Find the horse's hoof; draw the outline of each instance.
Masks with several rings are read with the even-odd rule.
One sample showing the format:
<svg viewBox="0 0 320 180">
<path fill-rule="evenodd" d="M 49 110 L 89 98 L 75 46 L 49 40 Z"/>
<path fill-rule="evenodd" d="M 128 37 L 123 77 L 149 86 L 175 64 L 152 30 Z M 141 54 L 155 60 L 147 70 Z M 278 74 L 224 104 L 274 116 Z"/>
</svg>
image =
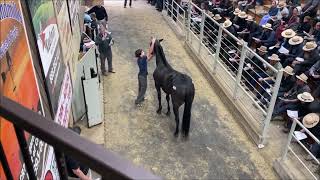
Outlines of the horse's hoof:
<svg viewBox="0 0 320 180">
<path fill-rule="evenodd" d="M 170 116 L 171 112 L 169 110 L 166 114 L 166 116 Z"/>
<path fill-rule="evenodd" d="M 161 110 L 157 110 L 157 112 L 156 110 L 157 114 L 161 114 Z"/>
<path fill-rule="evenodd" d="M 189 136 L 188 133 L 183 133 L 183 136 L 182 136 L 184 140 L 188 140 Z"/>
</svg>

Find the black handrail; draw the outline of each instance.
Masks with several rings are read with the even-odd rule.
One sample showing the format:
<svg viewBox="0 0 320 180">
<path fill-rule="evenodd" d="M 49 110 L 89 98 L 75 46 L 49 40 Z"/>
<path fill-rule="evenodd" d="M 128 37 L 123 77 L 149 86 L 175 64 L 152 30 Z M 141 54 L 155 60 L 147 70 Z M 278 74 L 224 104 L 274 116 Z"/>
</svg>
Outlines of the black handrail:
<svg viewBox="0 0 320 180">
<path fill-rule="evenodd" d="M 105 179 L 149 179 L 162 179 L 156 176 L 140 167 L 134 165 L 130 162 L 122 158 L 118 155 L 112 152 L 107 150 L 101 146 L 93 143 L 87 140 L 68 129 L 63 127 L 44 117 L 3 96 L 0 96 L 0 115 L 18 127 L 23 129 L 28 132 L 44 141 L 52 146 L 57 150 L 73 157 L 82 163 L 85 164 L 93 170 L 100 174 Z"/>
</svg>

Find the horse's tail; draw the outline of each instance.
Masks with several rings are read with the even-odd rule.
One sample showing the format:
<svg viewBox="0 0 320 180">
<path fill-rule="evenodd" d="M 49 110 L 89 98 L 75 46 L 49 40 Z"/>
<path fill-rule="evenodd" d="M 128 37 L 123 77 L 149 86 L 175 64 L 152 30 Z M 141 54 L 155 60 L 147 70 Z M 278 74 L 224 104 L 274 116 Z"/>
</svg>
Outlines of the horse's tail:
<svg viewBox="0 0 320 180">
<path fill-rule="evenodd" d="M 183 117 L 182 124 L 182 130 L 185 136 L 188 136 L 189 131 L 190 127 L 191 111 L 193 101 L 195 92 L 194 87 L 193 85 L 192 87 L 192 91 L 186 95 L 185 100 L 185 104 Z"/>
</svg>

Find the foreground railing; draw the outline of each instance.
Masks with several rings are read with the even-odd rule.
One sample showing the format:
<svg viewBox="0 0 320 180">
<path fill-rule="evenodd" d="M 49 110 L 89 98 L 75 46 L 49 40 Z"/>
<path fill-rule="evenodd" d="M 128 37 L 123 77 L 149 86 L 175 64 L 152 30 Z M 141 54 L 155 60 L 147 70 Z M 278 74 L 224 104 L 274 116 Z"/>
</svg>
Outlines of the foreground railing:
<svg viewBox="0 0 320 180">
<path fill-rule="evenodd" d="M 246 119 L 251 119 L 251 125 L 259 135 L 257 142 L 259 148 L 263 148 L 266 141 L 269 127 L 272 114 L 276 100 L 282 77 L 283 71 L 276 69 L 248 46 L 247 43 L 239 39 L 201 9 L 193 3 L 189 1 L 187 7 L 182 7 L 174 1 L 164 0 L 164 9 L 175 24 L 183 30 L 186 37 L 186 43 L 207 68 L 213 74 L 218 78 L 222 85 L 241 111 Z M 270 77 L 266 69 L 274 74 L 270 80 L 259 80 L 260 76 L 266 77 Z M 264 64 L 265 68 L 261 69 L 256 62 Z"/>
<path fill-rule="evenodd" d="M 60 176 L 60 179 L 66 180 L 67 179 L 65 162 L 63 153 L 69 156 L 88 166 L 88 167 L 101 175 L 103 179 L 160 179 L 160 178 L 145 170 L 132 164 L 128 161 L 98 145 L 91 142 L 83 138 L 71 131 L 36 113 L 5 97 L 0 96 L 0 116 L 4 118 L 13 124 L 18 141 L 29 178 L 30 179 L 37 179 L 34 172 L 33 164 L 31 161 L 31 157 L 24 134 L 25 131 L 39 138 L 53 147 L 54 149 Z M 13 179 L 9 165 L 1 143 L 0 141 L 0 160 L 7 178 L 9 180 Z"/>
<path fill-rule="evenodd" d="M 283 152 L 282 156 L 280 160 L 283 163 L 287 158 L 288 152 L 291 152 L 293 155 L 312 176 L 314 179 L 318 179 L 318 178 L 311 168 L 310 164 L 306 163 L 305 159 L 306 155 L 305 153 L 301 154 L 301 148 L 311 157 L 311 160 L 315 161 L 317 165 L 320 165 L 319 161 L 311 151 L 306 147 L 304 143 L 301 142 L 300 137 L 299 139 L 295 133 L 294 133 L 297 128 L 297 124 L 300 130 L 300 128 L 315 142 L 314 146 L 316 144 L 320 145 L 320 141 L 298 120 L 298 119 L 295 118 L 291 119 L 293 122 L 288 137 L 287 143 Z M 300 147 L 297 152 L 297 148 L 298 147 L 292 147 L 292 143 L 298 144 Z"/>
</svg>

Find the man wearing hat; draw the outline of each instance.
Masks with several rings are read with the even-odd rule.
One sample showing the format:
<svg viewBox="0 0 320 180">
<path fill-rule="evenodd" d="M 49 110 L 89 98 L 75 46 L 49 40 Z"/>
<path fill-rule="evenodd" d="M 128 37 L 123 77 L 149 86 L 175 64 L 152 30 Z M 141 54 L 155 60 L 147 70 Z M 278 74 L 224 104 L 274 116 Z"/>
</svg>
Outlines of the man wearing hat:
<svg viewBox="0 0 320 180">
<path fill-rule="evenodd" d="M 302 122 L 305 127 L 318 139 L 320 139 L 320 127 L 319 118 L 319 114 L 315 113 L 310 113 L 303 117 L 303 118 Z M 310 147 L 310 152 L 317 158 L 319 158 L 320 156 L 320 146 L 318 143 L 314 142 Z M 312 159 L 314 158 L 310 155 L 308 155 L 305 159 L 308 161 L 314 160 Z M 301 132 L 305 132 L 304 128 L 303 130 L 302 128 Z"/>
<path fill-rule="evenodd" d="M 283 72 L 283 74 L 280 86 L 278 92 L 277 97 L 281 97 L 288 91 L 292 88 L 295 82 L 295 79 L 293 77 L 294 73 L 293 72 L 293 68 L 289 66 L 286 67 L 281 69 Z M 271 97 L 268 92 L 264 92 L 263 96 L 260 99 L 260 103 L 264 104 L 265 105 L 269 102 L 270 102 Z M 272 93 L 272 88 L 270 88 L 270 89 Z"/>
<path fill-rule="evenodd" d="M 305 46 L 303 46 L 303 52 L 304 50 L 303 57 L 304 60 L 302 61 L 297 60 L 297 59 L 292 62 L 292 66 L 294 67 L 294 71 L 295 73 L 299 73 L 304 72 L 308 70 L 320 59 L 319 52 L 317 49 L 317 44 L 313 41 L 311 42 L 307 42 Z"/>
<path fill-rule="evenodd" d="M 275 45 L 276 43 L 275 33 L 273 29 L 272 30 L 272 25 L 268 23 L 262 26 L 263 27 L 263 31 L 260 37 L 254 40 L 258 43 L 262 43 L 260 44 L 263 45 L 267 47 L 269 47 Z"/>
<path fill-rule="evenodd" d="M 320 60 L 318 60 L 310 69 L 308 72 L 308 73 L 310 77 L 316 85 L 316 88 L 313 93 L 315 97 L 320 97 Z"/>
<path fill-rule="evenodd" d="M 258 26 L 254 21 L 253 17 L 249 15 L 248 15 L 246 19 L 245 18 L 246 22 L 246 27 L 240 32 L 238 32 L 238 34 L 241 38 L 247 42 L 250 35 L 251 34 L 257 33 L 258 29 L 259 30 Z"/>
<path fill-rule="evenodd" d="M 245 19 L 247 18 L 247 14 L 245 12 L 241 11 L 238 15 L 239 18 L 237 18 L 237 21 L 234 21 L 233 24 L 235 28 L 236 31 L 238 32 L 243 31 L 246 27 L 246 21 Z"/>
<path fill-rule="evenodd" d="M 308 92 L 304 92 L 302 93 L 297 95 L 297 99 L 298 99 L 297 103 L 293 104 L 292 102 L 292 106 L 286 109 L 286 110 L 297 111 L 298 113 L 298 118 L 299 120 L 306 116 L 308 114 L 312 112 L 310 108 L 310 105 L 314 100 L 313 96 Z M 292 121 L 290 118 L 285 124 L 285 128 L 283 131 L 287 133 L 291 127 L 292 123 Z M 286 119 L 288 119 L 287 117 Z"/>
<path fill-rule="evenodd" d="M 297 102 L 299 102 L 297 95 L 305 92 L 309 92 L 310 94 L 311 90 L 310 88 L 307 84 L 308 77 L 304 74 L 300 74 L 298 77 L 296 74 L 296 82 L 294 85 L 288 92 L 284 93 L 283 97 L 279 97 L 274 109 L 273 116 L 274 117 L 283 113 L 289 108 L 287 107 L 294 108 L 297 106 Z"/>
<path fill-rule="evenodd" d="M 286 65 L 291 65 L 294 60 L 298 57 L 303 57 L 303 38 L 299 36 L 295 36 L 291 38 L 290 38 L 288 42 L 289 42 L 289 49 L 288 47 L 289 53 L 287 54 L 282 54 L 282 58 L 284 61 L 283 60 L 283 65 L 288 66 Z"/>
</svg>

